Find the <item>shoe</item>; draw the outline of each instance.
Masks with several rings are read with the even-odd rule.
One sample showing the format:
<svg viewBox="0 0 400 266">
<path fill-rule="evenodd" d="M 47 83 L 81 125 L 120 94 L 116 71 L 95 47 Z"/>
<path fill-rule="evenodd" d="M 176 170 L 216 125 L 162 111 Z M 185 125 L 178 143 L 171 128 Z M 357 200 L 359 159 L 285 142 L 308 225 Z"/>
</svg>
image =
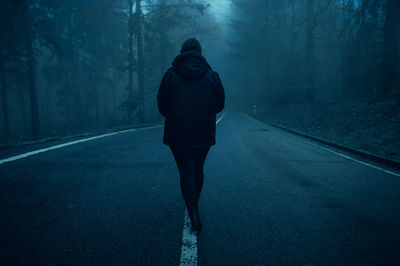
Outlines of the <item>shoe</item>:
<svg viewBox="0 0 400 266">
<path fill-rule="evenodd" d="M 196 208 L 191 208 L 190 212 L 188 209 L 188 211 L 189 217 L 191 221 L 191 230 L 194 231 L 201 231 L 202 227 L 202 222 L 201 224 L 198 208 L 194 207 Z"/>
</svg>

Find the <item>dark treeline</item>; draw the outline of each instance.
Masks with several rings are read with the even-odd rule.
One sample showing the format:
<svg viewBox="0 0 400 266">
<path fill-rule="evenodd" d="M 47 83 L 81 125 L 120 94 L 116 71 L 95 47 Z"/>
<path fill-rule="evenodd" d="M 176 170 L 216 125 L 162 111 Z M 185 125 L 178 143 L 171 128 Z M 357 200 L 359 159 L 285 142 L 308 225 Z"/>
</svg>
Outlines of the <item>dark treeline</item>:
<svg viewBox="0 0 400 266">
<path fill-rule="evenodd" d="M 179 45 L 185 38 L 208 32 L 213 28 L 213 19 L 207 14 L 208 4 L 203 1 L 173 0 L 67 0 L 5 0 L 0 3 L 0 52 L 1 142 L 50 136 L 66 135 L 154 121 L 159 119 L 155 106 L 155 97 L 161 77 L 169 65 L 171 60 L 179 51 Z"/>
<path fill-rule="evenodd" d="M 242 80 L 234 90 L 235 95 L 234 99 L 237 104 L 246 104 L 247 108 L 253 104 L 275 104 L 315 102 L 333 102 L 356 101 L 373 102 L 396 98 L 400 101 L 399 70 L 400 1 L 395 0 L 245 0 L 234 0 L 233 5 L 233 17 L 231 26 L 235 29 L 236 35 L 231 42 L 235 54 L 244 67 L 240 69 Z"/>
<path fill-rule="evenodd" d="M 50 136 L 69 135 L 161 120 L 156 105 L 156 95 L 161 78 L 186 37 L 198 37 L 204 46 L 205 56 L 221 75 L 226 90 L 228 107 L 249 110 L 253 105 L 362 102 L 372 103 L 394 99 L 400 100 L 399 71 L 400 0 L 231 0 L 226 0 L 5 0 L 0 3 L 0 126 L 0 138 L 1 142 Z"/>
</svg>

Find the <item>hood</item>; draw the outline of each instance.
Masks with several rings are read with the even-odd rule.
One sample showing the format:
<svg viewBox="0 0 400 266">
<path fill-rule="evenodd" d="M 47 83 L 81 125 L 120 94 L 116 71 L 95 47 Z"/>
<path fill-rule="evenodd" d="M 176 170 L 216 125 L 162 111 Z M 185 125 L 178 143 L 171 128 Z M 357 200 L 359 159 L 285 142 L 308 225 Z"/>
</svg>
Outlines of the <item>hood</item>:
<svg viewBox="0 0 400 266">
<path fill-rule="evenodd" d="M 184 78 L 189 79 L 197 79 L 201 77 L 209 70 L 211 70 L 210 66 L 200 52 L 194 50 L 190 50 L 179 55 L 175 58 L 172 64 L 172 67 L 177 74 Z"/>
</svg>

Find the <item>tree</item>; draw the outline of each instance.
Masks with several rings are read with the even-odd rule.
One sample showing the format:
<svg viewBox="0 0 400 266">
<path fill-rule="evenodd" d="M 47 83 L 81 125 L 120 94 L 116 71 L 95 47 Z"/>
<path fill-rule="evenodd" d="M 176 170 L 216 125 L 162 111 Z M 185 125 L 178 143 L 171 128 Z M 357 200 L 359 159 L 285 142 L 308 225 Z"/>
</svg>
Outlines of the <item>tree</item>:
<svg viewBox="0 0 400 266">
<path fill-rule="evenodd" d="M 315 97 L 314 70 L 314 26 L 315 22 L 314 11 L 314 0 L 307 0 L 307 15 L 306 38 L 306 89 L 305 94 L 307 101 L 314 101 Z"/>
<path fill-rule="evenodd" d="M 166 30 L 167 32 L 166 23 L 166 12 L 167 14 L 166 5 L 166 0 L 161 0 L 160 7 L 160 16 L 161 16 L 160 20 L 162 21 L 160 25 L 160 33 L 159 31 L 160 37 L 160 75 L 163 75 L 164 71 L 165 71 L 166 61 L 167 38 Z"/>
<path fill-rule="evenodd" d="M 1 97 L 2 112 L 2 116 L 4 132 L 4 136 L 6 140 L 9 138 L 10 134 L 9 124 L 8 103 L 7 90 L 5 73 L 3 55 L 2 56 L 3 51 L 1 51 L 0 58 L 0 87 L 1 93 L 0 97 Z"/>
<path fill-rule="evenodd" d="M 25 27 L 23 3 L 20 2 L 4 1 L 0 3 L 0 68 L 0 89 L 2 124 L 2 130 L 6 141 L 12 137 L 12 133 L 10 129 L 10 121 L 14 120 L 14 115 L 9 112 L 12 98 L 11 92 L 18 92 L 19 99 L 24 99 L 24 94 L 30 92 L 26 90 L 27 69 L 26 64 L 26 42 L 20 41 L 25 39 L 26 34 Z M 19 122 L 25 126 L 25 118 L 23 115 Z M 17 90 L 19 85 L 23 84 L 23 90 Z"/>
<path fill-rule="evenodd" d="M 32 35 L 32 18 L 30 12 L 30 0 L 24 0 L 23 2 L 25 33 L 25 41 L 27 58 L 28 78 L 28 82 L 30 101 L 31 112 L 32 130 L 32 136 L 36 137 L 40 134 L 38 104 L 36 82 L 36 76 L 35 69 L 36 65 L 34 56 L 33 47 L 34 38 Z"/>
<path fill-rule="evenodd" d="M 400 1 L 396 0 L 386 0 L 385 12 L 384 35 L 383 47 L 384 47 L 382 64 L 383 76 L 383 80 L 382 89 L 380 93 L 380 99 L 385 98 L 392 94 L 396 93 L 400 104 L 399 73 L 399 62 L 400 58 L 399 49 L 400 41 L 399 43 L 400 33 Z"/>
<path fill-rule="evenodd" d="M 144 61 L 143 46 L 142 23 L 142 17 L 143 17 L 141 5 L 141 0 L 136 0 L 136 20 L 137 18 L 136 25 L 137 52 L 138 70 L 138 80 L 139 102 L 139 122 L 144 124 L 145 120 L 145 113 L 144 90 Z"/>
<path fill-rule="evenodd" d="M 129 7 L 128 22 L 128 95 L 129 93 L 128 97 L 131 101 L 133 98 L 134 93 L 133 88 L 133 84 L 134 64 L 134 57 L 133 50 L 134 42 L 133 44 L 134 34 L 134 23 L 133 10 L 134 0 L 127 0 L 128 2 Z M 127 116 L 131 117 L 131 113 Z"/>
</svg>

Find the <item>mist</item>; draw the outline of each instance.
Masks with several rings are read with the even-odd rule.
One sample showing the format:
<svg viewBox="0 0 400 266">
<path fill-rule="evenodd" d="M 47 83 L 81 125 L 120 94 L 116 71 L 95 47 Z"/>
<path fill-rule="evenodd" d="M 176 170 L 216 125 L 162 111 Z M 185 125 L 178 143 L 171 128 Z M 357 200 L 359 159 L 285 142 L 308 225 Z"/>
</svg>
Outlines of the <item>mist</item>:
<svg viewBox="0 0 400 266">
<path fill-rule="evenodd" d="M 16 0 L 1 2 L 0 36 L 1 40 L 0 75 L 1 79 L 1 142 L 6 145 L 22 141 L 92 133 L 160 122 L 162 118 L 156 108 L 156 95 L 161 78 L 179 52 L 182 42 L 189 37 L 197 37 L 203 45 L 204 55 L 214 69 L 220 73 L 226 91 L 228 108 L 259 115 L 261 119 L 270 121 L 277 118 L 272 113 L 282 113 L 291 118 L 301 111 L 313 126 L 321 122 L 313 120 L 314 110 L 339 109 L 335 114 L 324 113 L 325 117 L 331 114 L 333 120 L 340 120 L 348 107 L 371 105 L 373 109 L 377 103 L 385 103 L 383 108 L 395 108 L 400 100 L 399 77 L 399 4 L 393 0 L 382 1 L 370 0 L 304 0 L 222 1 L 110 0 L 61 1 L 47 0 Z M 282 124 L 292 123 L 283 118 L 275 122 Z M 296 124 L 301 129 L 310 127 Z"/>
<path fill-rule="evenodd" d="M 386 265 L 400 265 L 400 0 L 0 0 L 0 265 Z"/>
</svg>

